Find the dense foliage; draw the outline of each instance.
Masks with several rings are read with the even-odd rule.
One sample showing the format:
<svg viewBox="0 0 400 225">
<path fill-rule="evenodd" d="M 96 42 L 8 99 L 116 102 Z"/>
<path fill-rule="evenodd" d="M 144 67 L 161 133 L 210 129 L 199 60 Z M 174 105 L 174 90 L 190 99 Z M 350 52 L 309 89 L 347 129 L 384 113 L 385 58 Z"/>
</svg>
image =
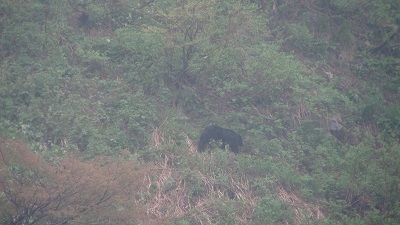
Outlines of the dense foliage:
<svg viewBox="0 0 400 225">
<path fill-rule="evenodd" d="M 227 1 L 205 0 L 89 0 L 31 0 L 2 0 L 0 4 L 0 176 L 0 219 L 2 224 L 308 224 L 400 224 L 400 2 L 396 0 L 259 0 Z M 237 155 L 216 149 L 202 155 L 195 150 L 202 129 L 211 123 L 234 130 L 244 138 L 243 153 Z"/>
</svg>

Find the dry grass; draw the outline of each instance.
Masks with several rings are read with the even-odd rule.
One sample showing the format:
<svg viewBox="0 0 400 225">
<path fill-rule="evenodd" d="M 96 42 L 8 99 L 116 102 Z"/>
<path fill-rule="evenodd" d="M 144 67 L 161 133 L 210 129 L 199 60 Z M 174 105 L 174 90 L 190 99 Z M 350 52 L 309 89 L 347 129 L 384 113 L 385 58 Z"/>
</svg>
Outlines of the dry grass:
<svg viewBox="0 0 400 225">
<path fill-rule="evenodd" d="M 183 133 L 186 139 L 185 138 L 186 144 L 188 147 L 189 151 L 193 154 L 197 152 L 197 147 L 193 142 L 188 136 L 187 134 Z"/>
<path fill-rule="evenodd" d="M 160 128 L 157 127 L 153 129 L 151 136 L 152 146 L 156 148 L 158 148 L 160 147 L 163 142 L 164 144 L 165 139 L 163 134 Z"/>
<path fill-rule="evenodd" d="M 175 167 L 173 162 L 177 156 L 173 154 L 163 154 L 163 158 L 159 160 L 158 164 L 154 166 L 153 170 L 157 171 L 156 175 L 152 174 L 147 177 L 148 188 L 147 193 L 148 198 L 136 202 L 139 204 L 144 204 L 147 209 L 147 214 L 149 218 L 173 221 L 182 218 L 196 224 L 214 224 L 216 218 L 221 218 L 223 213 L 218 209 L 221 207 L 231 207 L 235 212 L 232 216 L 236 224 L 249 224 L 257 202 L 257 197 L 250 191 L 250 181 L 248 177 L 233 178 L 229 173 L 221 171 L 223 174 L 218 175 L 229 178 L 221 183 L 221 178 L 216 176 L 213 171 L 220 165 L 213 156 L 212 154 L 201 154 L 197 153 L 197 149 L 193 142 L 187 135 L 183 133 L 186 143 L 184 148 L 188 149 L 186 156 L 190 161 L 192 168 L 185 173 Z M 152 134 L 152 142 L 154 147 L 167 146 L 173 144 L 166 139 L 160 128 L 154 128 Z M 196 181 L 191 181 L 189 177 L 196 177 Z M 195 193 L 193 189 L 200 190 L 201 193 Z"/>
<path fill-rule="evenodd" d="M 309 203 L 308 203 L 299 197 L 298 196 L 294 191 L 290 192 L 286 191 L 283 187 L 278 187 L 278 190 L 277 188 L 279 198 L 284 202 L 288 203 L 292 208 L 294 213 L 294 218 L 295 224 L 308 224 L 306 223 L 311 220 L 313 221 L 326 219 L 320 207 L 316 205 Z"/>
<path fill-rule="evenodd" d="M 309 120 L 311 118 L 311 114 L 310 110 L 307 109 L 305 105 L 301 103 L 302 104 L 299 104 L 297 108 L 295 113 L 292 114 L 292 118 L 295 123 L 300 124 L 301 124 L 301 122 L 305 120 Z"/>
<path fill-rule="evenodd" d="M 192 160 L 200 163 L 200 165 L 205 165 L 205 168 L 201 169 L 195 166 L 189 171 L 192 175 L 197 177 L 199 181 L 196 186 L 204 191 L 202 194 L 197 196 L 190 193 L 191 185 L 181 170 L 177 170 L 170 162 L 173 161 L 174 155 L 165 156 L 154 169 L 158 171 L 156 176 L 148 176 L 147 180 L 148 186 L 147 192 L 149 199 L 137 203 L 145 204 L 147 209 L 147 214 L 149 218 L 172 221 L 179 219 L 189 220 L 191 224 L 214 224 L 216 219 L 224 216 L 220 208 L 229 207 L 235 211 L 230 215 L 233 219 L 235 224 L 251 224 L 259 198 L 251 191 L 251 177 L 243 176 L 238 178 L 232 175 L 227 171 L 221 170 L 224 167 L 213 154 L 198 154 L 192 140 L 185 134 L 188 152 Z M 314 221 L 324 219 L 325 217 L 320 207 L 311 203 L 309 203 L 300 198 L 295 192 L 288 192 L 282 187 L 277 187 L 277 193 L 280 199 L 290 205 L 292 210 L 295 224 L 305 224 L 311 220 Z M 163 133 L 160 129 L 154 129 L 152 135 L 154 146 L 158 146 L 172 144 L 165 141 Z M 309 117 L 311 113 L 302 106 L 300 106 L 296 120 L 299 122 Z M 216 175 L 213 170 L 220 169 L 222 174 Z M 221 184 L 221 177 L 229 178 Z M 228 163 L 225 167 L 229 167 Z"/>
<path fill-rule="evenodd" d="M 153 180 L 149 175 L 147 179 L 149 184 L 148 191 L 149 199 L 141 203 L 146 205 L 147 209 L 147 214 L 150 218 L 174 220 L 180 218 L 190 218 L 200 224 L 213 224 L 213 218 L 218 218 L 220 213 L 216 205 L 218 201 L 223 204 L 231 201 L 227 191 L 227 186 L 233 191 L 235 200 L 242 205 L 242 209 L 235 214 L 235 218 L 236 224 L 249 224 L 251 219 L 251 215 L 254 211 L 254 205 L 256 207 L 257 197 L 252 194 L 250 190 L 250 181 L 245 177 L 238 179 L 230 178 L 226 186 L 219 186 L 217 181 L 218 179 L 213 175 L 207 175 L 198 170 L 192 172 L 196 173 L 201 179 L 200 187 L 204 188 L 204 193 L 200 196 L 195 196 L 188 191 L 187 182 L 184 176 L 176 170 L 165 164 L 157 166 L 159 173 Z M 154 194 L 154 190 L 154 184 L 157 188 Z"/>
</svg>

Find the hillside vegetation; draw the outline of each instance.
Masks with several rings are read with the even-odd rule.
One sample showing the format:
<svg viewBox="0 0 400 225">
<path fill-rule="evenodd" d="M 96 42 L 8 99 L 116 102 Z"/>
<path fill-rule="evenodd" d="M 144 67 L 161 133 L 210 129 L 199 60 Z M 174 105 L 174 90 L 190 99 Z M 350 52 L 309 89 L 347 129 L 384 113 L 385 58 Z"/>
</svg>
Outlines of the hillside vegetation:
<svg viewBox="0 0 400 225">
<path fill-rule="evenodd" d="M 189 0 L 1 0 L 0 9 L 0 223 L 12 225 L 33 224 L 306 224 L 400 224 L 400 0 L 243 0 L 239 1 Z M 210 152 L 199 153 L 196 149 L 201 132 L 207 125 L 216 125 L 234 130 L 243 137 L 244 145 L 240 154 L 222 150 L 212 143 Z"/>
</svg>

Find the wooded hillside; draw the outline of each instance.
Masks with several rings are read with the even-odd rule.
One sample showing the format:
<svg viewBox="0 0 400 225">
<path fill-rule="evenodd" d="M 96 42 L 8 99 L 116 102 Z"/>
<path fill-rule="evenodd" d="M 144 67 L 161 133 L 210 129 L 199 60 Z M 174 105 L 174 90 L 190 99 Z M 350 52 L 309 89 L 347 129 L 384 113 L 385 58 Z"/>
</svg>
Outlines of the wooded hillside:
<svg viewBox="0 0 400 225">
<path fill-rule="evenodd" d="M 9 224 L 294 224 L 400 224 L 400 0 L 233 0 L 1 0 L 0 5 L 0 224 Z M 205 152 L 197 152 L 197 146 L 202 130 L 209 125 L 216 125 L 233 130 L 243 138 L 244 145 L 239 154 L 221 150 L 217 141 Z"/>
</svg>

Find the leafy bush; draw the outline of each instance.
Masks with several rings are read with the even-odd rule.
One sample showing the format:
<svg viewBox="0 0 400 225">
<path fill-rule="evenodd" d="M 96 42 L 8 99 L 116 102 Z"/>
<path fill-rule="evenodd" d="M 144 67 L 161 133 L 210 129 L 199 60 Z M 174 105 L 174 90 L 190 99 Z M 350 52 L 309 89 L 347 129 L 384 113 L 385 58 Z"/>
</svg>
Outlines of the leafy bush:
<svg viewBox="0 0 400 225">
<path fill-rule="evenodd" d="M 388 141 L 393 140 L 399 142 L 400 142 L 400 105 L 398 104 L 386 108 L 381 118 L 378 119 L 378 124 L 380 128 L 381 129 L 385 139 L 390 140 Z"/>
<path fill-rule="evenodd" d="M 278 199 L 270 197 L 264 197 L 259 200 L 259 205 L 257 208 L 255 216 L 254 224 L 269 224 L 282 223 L 290 221 L 292 221 L 291 214 L 289 210 L 287 205 Z"/>
</svg>

